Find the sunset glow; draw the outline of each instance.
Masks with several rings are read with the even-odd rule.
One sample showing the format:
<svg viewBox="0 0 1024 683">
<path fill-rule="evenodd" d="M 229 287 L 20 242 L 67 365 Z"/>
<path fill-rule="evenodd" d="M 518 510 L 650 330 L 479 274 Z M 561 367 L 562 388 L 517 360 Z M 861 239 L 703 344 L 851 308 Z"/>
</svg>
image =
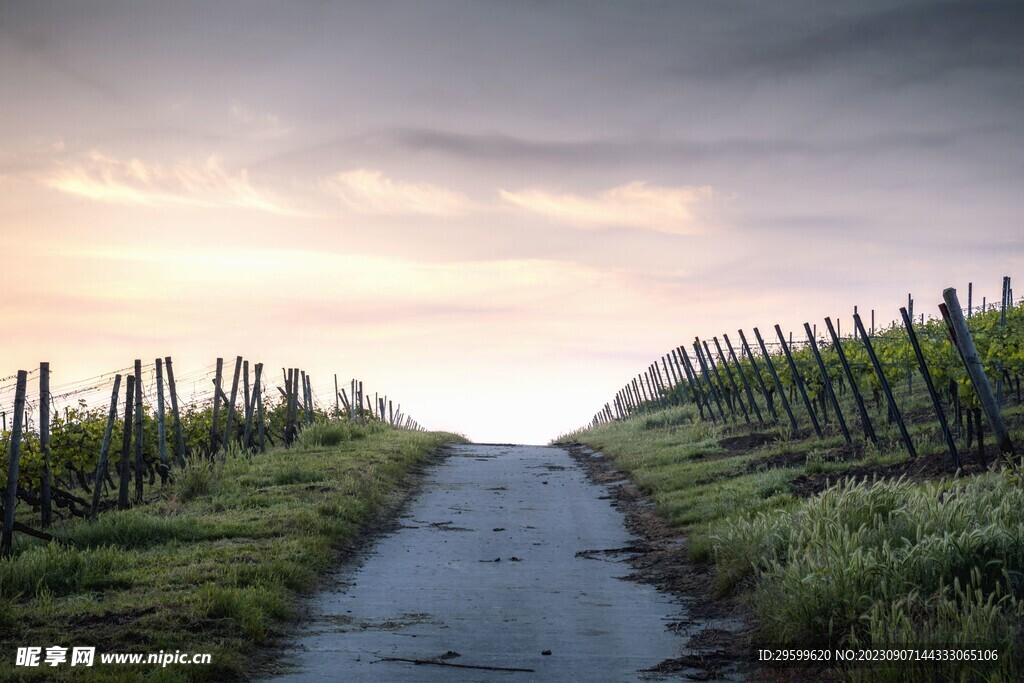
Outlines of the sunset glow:
<svg viewBox="0 0 1024 683">
<path fill-rule="evenodd" d="M 1024 256 L 1021 226 L 1024 133 L 1021 41 L 1007 40 L 999 9 L 973 27 L 989 47 L 985 61 L 932 45 L 909 26 L 946 26 L 942 4 L 904 6 L 914 19 L 890 25 L 889 4 L 753 3 L 740 13 L 723 5 L 604 3 L 464 3 L 439 3 L 266 5 L 174 3 L 128 13 L 114 2 L 95 12 L 71 3 L 6 3 L 0 10 L 0 82 L 12 97 L 0 111 L 0 226 L 5 264 L 0 270 L 0 377 L 50 361 L 56 385 L 170 354 L 184 370 L 240 355 L 274 368 L 300 366 L 312 374 L 320 401 L 332 404 L 334 374 L 395 395 L 424 426 L 459 431 L 481 441 L 542 442 L 582 424 L 627 381 L 667 349 L 691 339 L 779 323 L 789 330 L 830 315 L 846 325 L 855 305 L 893 321 L 910 291 L 924 313 L 933 314 L 943 287 L 975 283 L 975 297 L 998 298 L 1001 275 L 1019 275 Z M 835 30 L 855 20 L 874 43 Z"/>
</svg>

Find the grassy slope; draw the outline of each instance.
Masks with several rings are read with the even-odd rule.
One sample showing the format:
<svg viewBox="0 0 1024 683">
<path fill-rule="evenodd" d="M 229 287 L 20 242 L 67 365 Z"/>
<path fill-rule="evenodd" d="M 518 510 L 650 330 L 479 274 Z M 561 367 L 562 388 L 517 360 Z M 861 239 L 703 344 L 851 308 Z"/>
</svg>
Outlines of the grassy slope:
<svg viewBox="0 0 1024 683">
<path fill-rule="evenodd" d="M 954 481 L 921 467 L 948 459 L 934 430 L 913 429 L 921 458 L 912 464 L 887 429 L 882 450 L 848 447 L 832 428 L 823 440 L 812 437 L 792 440 L 784 429 L 702 423 L 690 406 L 669 408 L 576 433 L 571 437 L 605 453 L 653 498 L 659 512 L 688 535 L 692 558 L 716 563 L 718 595 L 736 595 L 752 609 L 761 642 L 800 648 L 826 644 L 857 645 L 907 642 L 943 644 L 983 642 L 1000 644 L 1001 664 L 997 667 L 925 663 L 913 671 L 904 666 L 871 668 L 867 680 L 905 680 L 909 672 L 916 679 L 1017 680 L 1022 671 L 1021 623 L 1024 611 L 1024 487 L 1018 474 L 983 472 Z M 843 479 L 846 473 L 873 472 L 897 477 L 897 482 L 870 486 L 851 478 L 818 494 L 802 485 L 810 479 Z M 1020 443 L 1021 406 L 1004 411 Z M 853 679 L 864 672 L 846 672 Z"/>
<path fill-rule="evenodd" d="M 103 513 L 94 523 L 71 523 L 60 533 L 78 545 L 74 550 L 21 540 L 16 556 L 0 563 L 0 680 L 152 681 L 223 680 L 241 676 L 257 646 L 272 643 L 295 610 L 297 597 L 314 586 L 318 575 L 330 566 L 339 548 L 352 541 L 394 495 L 415 465 L 423 463 L 441 444 L 462 440 L 453 434 L 403 431 L 377 426 L 348 428 L 313 427 L 304 432 L 299 446 L 250 457 L 231 455 L 224 464 L 188 468 L 170 487 L 131 511 Z M 14 648 L 26 646 L 97 646 L 99 652 L 212 652 L 213 666 L 125 667 L 121 666 L 14 668 Z"/>
</svg>

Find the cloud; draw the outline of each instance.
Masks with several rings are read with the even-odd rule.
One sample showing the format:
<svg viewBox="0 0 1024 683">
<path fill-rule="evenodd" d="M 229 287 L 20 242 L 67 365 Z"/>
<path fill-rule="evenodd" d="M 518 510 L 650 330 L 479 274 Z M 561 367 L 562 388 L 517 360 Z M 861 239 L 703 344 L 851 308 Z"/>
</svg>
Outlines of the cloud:
<svg viewBox="0 0 1024 683">
<path fill-rule="evenodd" d="M 900 6 L 883 5 L 880 9 L 857 9 L 849 14 L 828 12 L 820 20 L 796 23 L 787 31 L 766 33 L 739 46 L 735 53 L 736 65 L 753 68 L 757 74 L 773 73 L 804 78 L 811 71 L 834 73 L 836 69 L 867 70 L 881 80 L 895 84 L 934 79 L 948 79 L 950 73 L 975 69 L 992 73 L 1005 72 L 1016 78 L 1024 53 L 1021 31 L 1024 9 L 1020 4 L 995 0 L 956 0 L 944 2 L 915 2 Z M 721 62 L 728 70 L 730 62 L 728 58 Z"/>
<path fill-rule="evenodd" d="M 290 134 L 293 128 L 283 123 L 278 116 L 272 113 L 258 113 L 238 102 L 233 102 L 229 110 L 232 122 L 238 130 L 250 136 L 258 138 L 271 138 L 280 137 Z"/>
<path fill-rule="evenodd" d="M 436 185 L 422 182 L 412 183 L 396 181 L 385 177 L 381 171 L 362 169 L 336 173 L 320 183 L 324 191 L 340 200 L 352 212 L 364 215 L 456 217 L 482 209 L 464 194 Z"/>
<path fill-rule="evenodd" d="M 53 171 L 40 178 L 43 184 L 59 191 L 97 201 L 116 204 L 155 206 L 176 206 L 214 208 L 238 207 L 285 215 L 298 215 L 296 211 L 289 209 L 270 194 L 253 186 L 245 168 L 233 173 L 225 168 L 217 156 L 211 156 L 201 163 L 180 163 L 170 167 L 147 163 L 137 158 L 122 160 L 105 155 L 98 151 L 92 151 L 85 160 L 61 163 Z"/>
<path fill-rule="evenodd" d="M 689 186 L 667 187 L 652 185 L 642 181 L 632 181 L 590 197 L 574 194 L 556 194 L 541 188 L 526 189 L 516 192 L 500 191 L 501 200 L 518 208 L 550 218 L 581 229 L 624 227 L 675 234 L 695 234 L 701 231 L 694 212 L 694 205 L 711 199 L 714 191 L 708 186 L 693 187 Z"/>
</svg>

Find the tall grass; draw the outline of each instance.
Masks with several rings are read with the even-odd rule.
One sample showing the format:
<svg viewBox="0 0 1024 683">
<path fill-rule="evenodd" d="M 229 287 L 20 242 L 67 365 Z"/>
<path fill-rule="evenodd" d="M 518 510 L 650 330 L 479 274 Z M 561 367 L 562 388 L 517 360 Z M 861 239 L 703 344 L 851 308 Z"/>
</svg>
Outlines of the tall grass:
<svg viewBox="0 0 1024 683">
<path fill-rule="evenodd" d="M 1002 474 L 988 474 L 964 481 L 913 484 L 907 481 L 842 483 L 790 510 L 767 512 L 722 523 L 711 535 L 713 555 L 720 568 L 722 589 L 755 578 L 752 601 L 765 642 L 805 646 L 883 647 L 905 645 L 982 645 L 999 648 L 1001 665 L 1009 672 L 1019 663 L 1024 607 L 1024 490 Z M 971 679 L 976 662 L 941 666 L 942 680 Z M 920 672 L 927 678 L 940 670 L 926 662 Z M 906 664 L 891 669 L 893 677 L 907 676 Z"/>
</svg>

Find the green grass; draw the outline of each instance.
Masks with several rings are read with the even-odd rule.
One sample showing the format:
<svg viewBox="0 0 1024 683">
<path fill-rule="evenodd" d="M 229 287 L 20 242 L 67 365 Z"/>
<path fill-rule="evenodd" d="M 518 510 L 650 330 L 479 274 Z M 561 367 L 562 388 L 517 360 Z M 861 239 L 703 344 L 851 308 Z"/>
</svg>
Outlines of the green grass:
<svg viewBox="0 0 1024 683">
<path fill-rule="evenodd" d="M 657 512 L 686 534 L 692 560 L 714 562 L 716 596 L 732 596 L 751 613 L 759 642 L 788 647 L 864 647 L 909 644 L 928 646 L 985 645 L 1000 649 L 996 664 L 926 662 L 843 670 L 839 675 L 850 680 L 1019 680 L 1024 670 L 1024 476 L 1010 470 L 927 481 L 864 481 L 845 478 L 850 468 L 885 468 L 910 464 L 896 429 L 872 414 L 883 448 L 861 443 L 855 450 L 845 446 L 834 420 L 826 426 L 824 440 L 811 435 L 792 440 L 788 428 L 701 423 L 691 407 L 672 407 L 584 430 L 569 437 L 606 454 L 654 501 Z M 921 458 L 946 459 L 945 446 L 933 424 L 909 424 Z M 838 483 L 811 497 L 800 484 L 826 477 Z M 1024 410 L 1015 406 L 1004 411 L 1017 443 Z M 898 399 L 919 411 L 927 398 L 920 389 L 912 396 L 898 394 Z M 960 453 L 963 459 L 973 461 L 973 453 Z M 859 435 L 857 422 L 850 431 Z"/>
<path fill-rule="evenodd" d="M 450 434 L 394 430 L 382 425 L 316 424 L 303 432 L 294 448 L 249 456 L 233 453 L 218 463 L 197 463 L 178 473 L 173 484 L 147 492 L 146 502 L 129 511 L 110 511 L 91 522 L 80 521 L 57 526 L 57 533 L 68 545 L 46 544 L 18 535 L 14 556 L 0 561 L 0 680 L 137 681 L 237 681 L 253 671 L 251 658 L 258 646 L 274 645 L 295 613 L 298 597 L 314 588 L 318 577 L 371 519 L 383 511 L 413 470 L 443 443 L 462 440 Z M 97 652 L 211 652 L 211 666 L 96 666 L 86 669 L 64 666 L 46 670 L 14 667 L 17 646 L 97 646 Z"/>
</svg>

